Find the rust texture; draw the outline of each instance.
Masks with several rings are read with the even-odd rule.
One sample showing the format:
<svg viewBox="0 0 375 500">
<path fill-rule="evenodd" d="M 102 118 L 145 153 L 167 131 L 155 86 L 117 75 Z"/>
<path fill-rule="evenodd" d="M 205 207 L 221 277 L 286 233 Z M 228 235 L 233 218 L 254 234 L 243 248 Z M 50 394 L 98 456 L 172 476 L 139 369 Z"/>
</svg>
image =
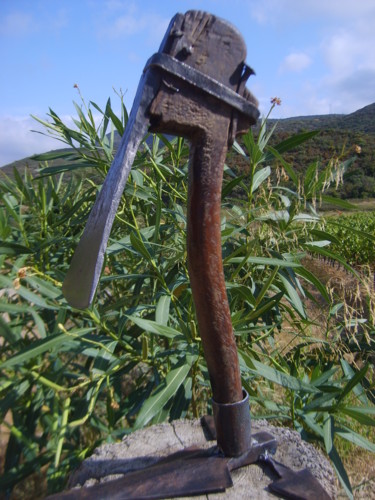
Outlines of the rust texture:
<svg viewBox="0 0 375 500">
<path fill-rule="evenodd" d="M 242 400 L 242 390 L 236 343 L 233 332 L 223 270 L 221 238 L 221 193 L 224 164 L 228 146 L 232 139 L 233 126 L 241 133 L 251 125 L 251 121 L 234 112 L 230 106 L 194 88 L 172 75 L 163 77 L 161 89 L 151 105 L 150 112 L 151 131 L 171 133 L 187 137 L 190 141 L 187 250 L 189 273 L 200 334 L 209 371 L 214 400 L 218 403 L 234 403 Z M 245 90 L 242 77 L 246 50 L 242 37 L 232 26 L 217 17 L 194 11 L 182 16 L 177 16 L 164 50 L 172 56 L 208 75 L 235 91 L 241 90 L 246 97 L 256 102 L 249 92 Z"/>
</svg>

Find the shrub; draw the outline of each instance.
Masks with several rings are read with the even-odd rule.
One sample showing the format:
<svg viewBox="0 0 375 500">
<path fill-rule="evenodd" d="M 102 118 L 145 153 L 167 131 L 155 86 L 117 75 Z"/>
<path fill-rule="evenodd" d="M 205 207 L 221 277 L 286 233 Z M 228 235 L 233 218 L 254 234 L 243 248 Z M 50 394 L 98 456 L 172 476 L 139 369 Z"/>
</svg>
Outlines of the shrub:
<svg viewBox="0 0 375 500">
<path fill-rule="evenodd" d="M 195 417 L 210 409 L 209 380 L 195 317 L 186 264 L 186 215 L 188 148 L 183 138 L 168 139 L 161 135 L 149 136 L 137 154 L 111 234 L 99 290 L 93 305 L 82 312 L 71 308 L 61 295 L 61 284 L 94 198 L 113 158 L 116 132 L 122 136 L 128 117 L 121 101 L 121 117 L 114 113 L 109 99 L 103 112 L 97 104 L 83 102 L 77 106 L 76 130 L 68 127 L 51 109 L 45 128 L 72 149 L 39 156 L 39 161 L 48 161 L 36 177 L 28 171 L 3 180 L 0 185 L 1 279 L 1 392 L 0 415 L 10 434 L 0 486 L 8 491 L 37 468 L 46 467 L 50 492 L 63 488 L 68 472 L 103 441 L 113 441 L 143 425 L 184 417 Z M 335 444 L 338 437 L 375 452 L 373 443 L 353 430 L 352 421 L 369 426 L 375 424 L 370 365 L 349 364 L 331 342 L 341 325 L 332 321 L 335 305 L 320 280 L 302 265 L 306 253 L 324 254 L 333 237 L 318 225 L 317 198 L 344 165 L 332 161 L 321 172 L 313 162 L 303 179 L 281 155 L 310 138 L 315 133 L 301 133 L 271 148 L 268 143 L 273 131 L 268 131 L 265 119 L 256 138 L 251 131 L 234 147 L 231 160 L 247 164 L 247 173 L 237 174 L 226 166 L 223 187 L 222 239 L 225 274 L 234 330 L 238 343 L 243 382 L 261 416 L 276 419 L 299 430 L 304 438 L 322 441 L 349 496 L 351 487 Z M 330 311 L 323 336 L 316 338 L 309 333 L 312 322 L 305 311 L 304 298 L 312 287 L 318 290 Z M 287 344 L 281 346 L 278 338 L 288 324 Z M 370 350 L 373 346 L 373 328 L 368 321 Z M 92 110 L 103 116 L 97 127 Z M 338 249 L 332 257 L 343 261 Z"/>
</svg>

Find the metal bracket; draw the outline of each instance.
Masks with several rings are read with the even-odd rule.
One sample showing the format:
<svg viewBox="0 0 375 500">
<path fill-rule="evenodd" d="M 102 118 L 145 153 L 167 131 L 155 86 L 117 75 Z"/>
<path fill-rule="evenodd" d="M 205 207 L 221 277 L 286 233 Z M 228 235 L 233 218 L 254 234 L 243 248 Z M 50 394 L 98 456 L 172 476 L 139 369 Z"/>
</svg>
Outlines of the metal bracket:
<svg viewBox="0 0 375 500">
<path fill-rule="evenodd" d="M 195 87 L 227 104 L 247 117 L 251 118 L 252 122 L 256 123 L 260 113 L 255 105 L 223 84 L 207 75 L 177 59 L 164 53 L 159 53 L 154 54 L 147 62 L 143 71 L 144 73 L 151 67 L 159 68 L 186 82 Z M 241 81 L 245 81 L 254 71 L 244 63 L 244 68 Z"/>
</svg>

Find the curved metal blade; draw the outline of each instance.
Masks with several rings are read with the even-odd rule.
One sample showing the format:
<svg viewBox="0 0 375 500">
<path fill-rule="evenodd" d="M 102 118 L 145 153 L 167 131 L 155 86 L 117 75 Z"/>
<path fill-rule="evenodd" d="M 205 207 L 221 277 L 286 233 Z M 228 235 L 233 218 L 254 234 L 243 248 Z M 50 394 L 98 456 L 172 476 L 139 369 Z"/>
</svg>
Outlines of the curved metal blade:
<svg viewBox="0 0 375 500">
<path fill-rule="evenodd" d="M 155 70 L 149 69 L 143 74 L 139 84 L 129 119 L 119 148 L 103 185 L 91 212 L 83 234 L 73 257 L 70 268 L 63 283 L 63 293 L 67 301 L 74 307 L 81 309 L 88 307 L 92 301 L 100 276 L 108 240 L 117 209 L 136 153 L 141 142 L 148 130 L 149 124 L 148 109 L 159 88 L 160 77 Z"/>
</svg>

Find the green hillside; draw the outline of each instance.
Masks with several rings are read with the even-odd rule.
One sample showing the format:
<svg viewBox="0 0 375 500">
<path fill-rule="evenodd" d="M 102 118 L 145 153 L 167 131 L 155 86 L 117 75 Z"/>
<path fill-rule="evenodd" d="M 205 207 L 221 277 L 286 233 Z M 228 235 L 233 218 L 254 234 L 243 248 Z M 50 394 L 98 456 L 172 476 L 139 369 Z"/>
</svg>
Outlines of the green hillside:
<svg viewBox="0 0 375 500">
<path fill-rule="evenodd" d="M 342 160 L 355 156 L 356 160 L 346 173 L 344 177 L 345 183 L 335 194 L 343 198 L 375 198 L 375 102 L 348 115 L 331 114 L 325 115 L 301 116 L 277 120 L 269 120 L 269 127 L 277 122 L 277 127 L 272 139 L 274 144 L 278 143 L 293 134 L 313 130 L 320 130 L 320 134 L 287 155 L 286 158 L 298 172 L 304 172 L 312 161 L 319 160 L 324 164 L 334 156 Z M 35 156 L 17 161 L 5 166 L 1 170 L 8 175 L 12 175 L 13 167 L 21 171 L 26 165 L 32 170 L 39 169 L 39 162 Z M 53 161 L 53 165 L 57 166 L 67 162 L 65 157 Z M 115 139 L 115 146 L 120 140 L 118 135 Z M 69 153 L 69 149 L 59 151 Z"/>
<path fill-rule="evenodd" d="M 375 102 L 353 113 L 346 115 L 322 115 L 288 118 L 277 121 L 277 127 L 273 139 L 275 144 L 295 133 L 314 130 L 320 130 L 319 134 L 309 141 L 287 155 L 286 159 L 291 162 L 296 170 L 303 172 L 313 160 L 319 159 L 324 164 L 333 157 L 344 160 L 354 156 L 356 160 L 344 176 L 344 185 L 340 187 L 337 193 L 341 198 L 375 198 Z M 270 125 L 275 124 L 276 120 L 270 120 Z"/>
</svg>

